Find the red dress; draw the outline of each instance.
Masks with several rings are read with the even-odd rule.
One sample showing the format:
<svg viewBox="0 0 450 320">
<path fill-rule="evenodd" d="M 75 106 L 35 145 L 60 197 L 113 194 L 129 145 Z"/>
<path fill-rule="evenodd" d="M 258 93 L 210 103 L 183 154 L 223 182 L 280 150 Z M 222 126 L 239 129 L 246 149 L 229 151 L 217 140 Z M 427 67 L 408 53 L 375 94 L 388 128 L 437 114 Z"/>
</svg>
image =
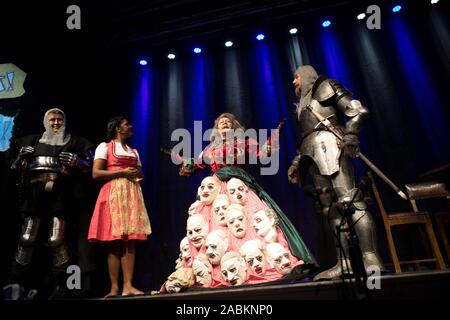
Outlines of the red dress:
<svg viewBox="0 0 450 320">
<path fill-rule="evenodd" d="M 146 240 L 151 231 L 151 226 L 143 198 L 142 191 L 139 182 L 130 180 L 126 178 L 116 178 L 105 183 L 102 187 L 99 194 L 91 221 L 88 236 L 89 241 L 139 240 Z M 114 141 L 107 143 L 108 149 L 106 164 L 106 170 L 111 171 L 125 169 L 129 167 L 137 168 L 138 158 L 137 153 L 133 150 L 135 157 L 118 155 L 116 154 Z"/>
</svg>

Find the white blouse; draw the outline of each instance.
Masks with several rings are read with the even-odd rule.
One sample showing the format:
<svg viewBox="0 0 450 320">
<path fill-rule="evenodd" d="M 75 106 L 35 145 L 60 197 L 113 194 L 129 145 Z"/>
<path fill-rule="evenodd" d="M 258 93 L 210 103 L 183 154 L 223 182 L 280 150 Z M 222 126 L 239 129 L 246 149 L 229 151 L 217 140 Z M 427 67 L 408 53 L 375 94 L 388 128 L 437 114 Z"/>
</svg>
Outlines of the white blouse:
<svg viewBox="0 0 450 320">
<path fill-rule="evenodd" d="M 142 166 L 139 155 L 138 151 L 135 149 L 134 150 L 136 153 L 136 155 L 128 145 L 128 150 L 123 149 L 122 144 L 121 144 L 114 141 L 112 142 L 115 143 L 115 153 L 120 156 L 123 156 L 136 157 L 137 154 L 138 160 L 138 166 Z M 102 142 L 102 143 L 98 145 L 95 151 L 95 153 L 94 160 L 99 159 L 107 160 L 108 149 L 108 145 L 106 142 Z"/>
</svg>

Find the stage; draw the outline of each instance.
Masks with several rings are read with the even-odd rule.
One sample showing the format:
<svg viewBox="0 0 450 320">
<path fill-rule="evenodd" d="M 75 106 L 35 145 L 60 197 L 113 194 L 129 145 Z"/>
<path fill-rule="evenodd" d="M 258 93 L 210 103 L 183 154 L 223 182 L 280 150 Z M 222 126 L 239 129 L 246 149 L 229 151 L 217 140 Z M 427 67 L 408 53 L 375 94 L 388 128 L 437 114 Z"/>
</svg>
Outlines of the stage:
<svg viewBox="0 0 450 320">
<path fill-rule="evenodd" d="M 352 287 L 349 280 L 341 281 L 342 280 L 314 282 L 309 279 L 305 279 L 300 282 L 295 282 L 260 286 L 262 285 L 231 288 L 206 289 L 184 292 L 176 294 L 158 294 L 133 297 L 120 297 L 105 299 L 109 301 L 114 300 L 149 300 L 153 301 L 162 300 L 339 300 L 343 299 L 348 300 L 356 299 L 352 294 Z M 398 300 L 421 299 L 448 299 L 448 294 L 450 287 L 450 270 L 442 271 L 426 271 L 404 272 L 400 274 L 390 274 L 382 275 L 380 281 L 380 289 L 376 289 L 370 290 L 370 299 L 377 300 Z"/>
</svg>

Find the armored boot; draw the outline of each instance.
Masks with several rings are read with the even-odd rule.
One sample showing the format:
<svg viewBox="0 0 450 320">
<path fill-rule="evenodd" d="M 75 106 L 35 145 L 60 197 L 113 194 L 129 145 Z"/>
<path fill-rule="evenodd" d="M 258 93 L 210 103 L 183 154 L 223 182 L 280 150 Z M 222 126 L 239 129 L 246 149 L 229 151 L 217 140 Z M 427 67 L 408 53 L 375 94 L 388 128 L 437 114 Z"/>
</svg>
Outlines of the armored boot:
<svg viewBox="0 0 450 320">
<path fill-rule="evenodd" d="M 373 267 L 379 268 L 380 271 L 384 271 L 384 266 L 380 257 L 377 251 L 375 225 L 369 212 L 365 210 L 356 210 L 352 217 L 354 225 L 355 230 L 358 236 L 363 259 L 364 266 L 367 272 L 371 273 L 370 272 Z"/>
<path fill-rule="evenodd" d="M 334 231 L 334 238 L 336 249 L 337 262 L 335 266 L 316 275 L 313 280 L 315 281 L 330 280 L 339 279 L 346 275 L 351 275 L 352 273 L 351 265 L 349 257 L 347 240 L 344 232 L 338 232 Z M 341 219 L 332 219 L 331 223 L 333 227 L 333 230 L 337 230 L 336 227 L 340 227 Z"/>
<path fill-rule="evenodd" d="M 65 242 L 65 221 L 55 216 L 52 220 L 48 242 L 49 247 L 53 250 L 53 270 L 55 286 L 52 292 L 49 297 L 50 300 L 55 299 L 64 299 L 66 295 L 67 289 L 66 281 L 67 277 L 66 271 L 69 264 L 70 266 L 71 254 Z"/>
</svg>

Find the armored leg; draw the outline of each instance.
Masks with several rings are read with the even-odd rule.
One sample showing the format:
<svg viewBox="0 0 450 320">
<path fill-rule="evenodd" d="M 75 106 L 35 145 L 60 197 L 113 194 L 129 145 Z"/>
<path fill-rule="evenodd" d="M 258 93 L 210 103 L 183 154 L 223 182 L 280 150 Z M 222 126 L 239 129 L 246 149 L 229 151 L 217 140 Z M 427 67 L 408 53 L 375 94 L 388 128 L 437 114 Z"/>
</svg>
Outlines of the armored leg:
<svg viewBox="0 0 450 320">
<path fill-rule="evenodd" d="M 348 258 L 348 246 L 343 234 L 337 233 L 336 228 L 340 225 L 342 220 L 340 216 L 335 213 L 337 212 L 331 208 L 334 201 L 335 194 L 332 192 L 325 192 L 320 194 L 319 195 L 319 200 L 322 213 L 325 218 L 329 223 L 335 245 L 337 261 L 336 265 L 331 268 L 320 273 L 314 277 L 314 281 L 323 280 L 329 280 L 341 277 L 343 269 L 346 273 L 351 271 L 350 262 Z M 332 186 L 330 177 L 321 175 L 317 167 L 313 165 L 309 170 L 311 176 L 315 187 L 321 190 L 330 190 Z"/>
<path fill-rule="evenodd" d="M 356 188 L 354 183 L 353 166 L 348 158 L 343 157 L 341 161 L 341 170 L 333 179 L 333 185 L 337 195 L 339 202 L 348 202 L 353 200 L 352 204 L 354 211 L 352 219 L 356 233 L 359 239 L 360 248 L 362 252 L 364 265 L 366 269 L 370 266 L 377 266 L 380 270 L 384 270 L 383 264 L 377 250 L 377 242 L 376 238 L 375 225 L 370 213 L 367 209 L 367 205 L 364 200 L 361 192 Z"/>
<path fill-rule="evenodd" d="M 55 299 L 64 299 L 66 292 L 66 277 L 67 279 L 66 268 L 70 261 L 71 256 L 68 248 L 65 242 L 65 221 L 57 217 L 53 217 L 51 222 L 48 243 L 53 252 L 53 270 L 55 285 L 49 297 L 50 300 Z"/>
<path fill-rule="evenodd" d="M 49 247 L 53 249 L 53 266 L 58 268 L 62 266 L 67 263 L 70 259 L 70 253 L 64 239 L 65 233 L 65 221 L 57 217 L 53 217 L 51 222 L 50 231 L 48 242 Z"/>
<path fill-rule="evenodd" d="M 19 265 L 24 266 L 29 265 L 31 262 L 33 250 L 33 247 L 37 237 L 39 229 L 40 221 L 39 217 L 27 217 L 24 222 L 23 231 L 20 237 L 18 248 L 15 258 L 15 260 Z"/>
</svg>

